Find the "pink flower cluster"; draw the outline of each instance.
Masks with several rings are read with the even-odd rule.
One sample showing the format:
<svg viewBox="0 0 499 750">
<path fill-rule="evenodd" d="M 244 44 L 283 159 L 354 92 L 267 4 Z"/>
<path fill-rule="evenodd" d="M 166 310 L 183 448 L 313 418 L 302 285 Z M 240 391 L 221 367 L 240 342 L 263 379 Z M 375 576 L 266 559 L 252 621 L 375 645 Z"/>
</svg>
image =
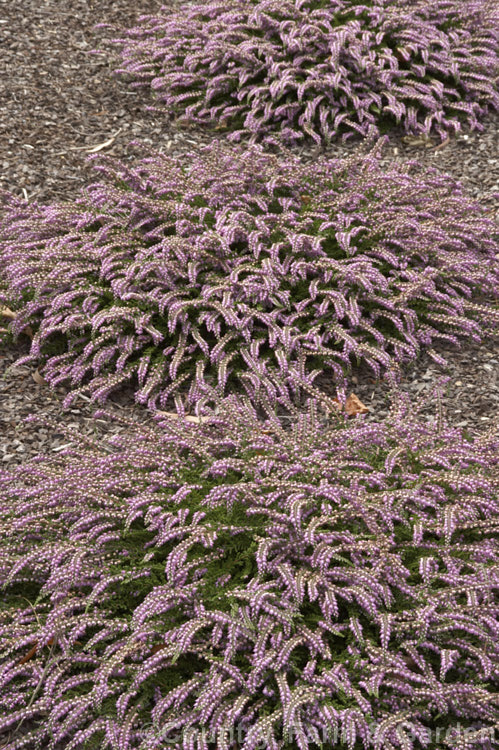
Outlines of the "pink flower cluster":
<svg viewBox="0 0 499 750">
<path fill-rule="evenodd" d="M 192 121 L 231 127 L 233 140 L 243 136 L 270 141 L 297 142 L 309 136 L 319 143 L 332 141 L 338 134 L 367 136 L 398 124 L 408 133 L 437 134 L 443 139 L 448 132 L 458 131 L 463 121 L 473 128 L 482 128 L 479 121 L 489 108 L 499 109 L 499 14 L 495 0 L 377 0 L 373 3 L 350 0 L 212 0 L 174 10 L 165 7 L 158 15 L 141 17 L 136 27 L 128 30 L 112 42 L 119 45 L 122 61 L 117 73 L 125 73 L 135 85 L 152 89 L 157 98 L 156 111 L 179 114 Z"/>
<path fill-rule="evenodd" d="M 444 728 L 451 747 L 459 747 L 464 726 L 467 746 L 491 750 L 499 711 L 499 669 L 498 440 L 486 436 L 474 443 L 440 421 L 430 425 L 403 403 L 396 403 L 390 419 L 381 424 L 342 423 L 326 399 L 311 401 L 285 430 L 271 410 L 264 421 L 233 397 L 220 402 L 217 414 L 200 426 L 157 417 L 161 431 L 126 422 L 129 431 L 101 447 L 79 444 L 59 455 L 42 457 L 23 467 L 22 473 L 0 470 L 0 531 L 2 535 L 0 634 L 0 732 L 25 725 L 10 748 L 142 750 L 171 746 L 181 750 L 284 748 L 290 735 L 299 750 L 312 750 L 320 741 L 347 748 L 418 750 L 437 726 Z"/>
<path fill-rule="evenodd" d="M 0 255 L 5 291 L 0 293 L 0 301 L 18 312 L 10 328 L 16 336 L 29 324 L 35 332 L 29 355 L 18 362 L 43 360 L 42 376 L 53 386 L 63 382 L 70 387 L 67 404 L 84 388 L 100 401 L 123 382 L 134 382 L 137 399 L 153 410 L 177 403 L 177 408 L 198 404 L 205 386 L 216 387 L 219 396 L 244 387 L 251 398 L 263 393 L 271 399 L 308 390 L 319 372 L 328 374 L 341 387 L 351 364 L 366 362 L 376 375 L 416 358 L 421 348 L 440 340 L 456 343 L 464 336 L 476 340 L 498 328 L 499 311 L 472 298 L 497 296 L 499 285 L 497 227 L 451 178 L 413 163 L 382 168 L 376 146 L 370 153 L 305 165 L 291 153 L 280 159 L 255 146 L 243 152 L 217 144 L 183 162 L 161 154 L 150 155 L 133 167 L 101 156 L 97 163 L 105 181 L 89 186 L 75 203 L 43 206 L 10 198 L 0 221 Z M 278 374 L 284 390 L 277 389 L 272 377 Z"/>
</svg>

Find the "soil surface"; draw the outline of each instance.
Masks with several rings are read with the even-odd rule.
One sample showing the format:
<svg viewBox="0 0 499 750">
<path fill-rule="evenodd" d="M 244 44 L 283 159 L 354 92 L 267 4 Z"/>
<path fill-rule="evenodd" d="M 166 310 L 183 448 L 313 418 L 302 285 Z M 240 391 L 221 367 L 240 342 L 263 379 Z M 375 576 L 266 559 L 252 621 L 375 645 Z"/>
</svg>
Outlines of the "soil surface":
<svg viewBox="0 0 499 750">
<path fill-rule="evenodd" d="M 159 0 L 35 0 L 0 0 L 0 188 L 39 202 L 73 201 L 81 187 L 95 179 L 95 173 L 86 161 L 90 149 L 109 141 L 101 151 L 125 159 L 134 159 L 133 140 L 183 156 L 214 139 L 210 132 L 178 127 L 175 122 L 145 109 L 154 101 L 146 89 L 133 89 L 128 82 L 112 75 L 113 55 L 118 59 L 115 49 L 107 46 L 104 53 L 90 54 L 118 33 L 93 27 L 101 22 L 128 27 L 141 15 L 156 12 L 162 4 Z M 46 417 L 99 441 L 126 428 L 120 424 L 92 419 L 96 406 L 82 396 L 70 410 L 62 410 L 65 388 L 53 390 L 33 380 L 34 369 L 22 365 L 6 373 L 8 366 L 29 350 L 29 340 L 23 336 L 14 344 L 0 346 L 0 468 L 14 467 L 40 452 L 60 451 L 69 441 L 56 427 L 21 421 L 29 414 Z M 448 367 L 436 365 L 426 353 L 406 373 L 400 387 L 414 399 L 428 397 L 427 415 L 435 414 L 433 387 L 442 376 L 449 378 L 443 394 L 443 408 L 450 420 L 475 434 L 489 428 L 499 412 L 499 338 L 476 345 L 463 345 L 462 349 L 437 347 L 447 357 Z M 492 214 L 498 210 L 499 174 L 499 116 L 491 115 L 484 121 L 484 132 L 465 132 L 443 144 L 391 135 L 384 157 L 385 161 L 418 158 L 454 175 Z M 376 382 L 367 371 L 352 374 L 351 389 L 369 408 L 368 420 L 385 417 L 390 401 L 386 382 Z M 105 407 L 114 414 L 149 423 L 154 422 L 145 408 L 134 403 L 132 387 L 127 387 L 111 396 Z M 332 156 L 349 152 L 356 144 L 338 144 L 327 150 Z M 315 148 L 308 146 L 297 149 L 304 159 L 316 158 Z M 334 394 L 333 384 L 322 382 L 324 389 Z"/>
</svg>

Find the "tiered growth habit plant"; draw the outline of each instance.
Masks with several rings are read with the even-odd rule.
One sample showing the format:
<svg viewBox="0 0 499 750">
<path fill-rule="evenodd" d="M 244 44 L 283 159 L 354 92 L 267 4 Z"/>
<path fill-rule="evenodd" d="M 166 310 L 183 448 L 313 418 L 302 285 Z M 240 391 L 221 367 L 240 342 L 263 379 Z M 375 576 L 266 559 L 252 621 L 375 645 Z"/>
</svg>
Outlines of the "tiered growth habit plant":
<svg viewBox="0 0 499 750">
<path fill-rule="evenodd" d="M 100 401 L 123 382 L 134 382 L 137 399 L 153 410 L 175 401 L 179 410 L 199 403 L 204 386 L 216 387 L 219 396 L 243 386 L 252 398 L 260 394 L 273 398 L 309 390 L 317 374 L 322 372 L 340 387 L 350 365 L 365 361 L 376 375 L 416 358 L 421 348 L 442 340 L 457 343 L 461 336 L 477 340 L 498 328 L 499 311 L 472 298 L 497 296 L 499 285 L 497 227 L 451 178 L 413 163 L 383 168 L 375 147 L 369 154 L 305 164 L 290 154 L 279 160 L 255 146 L 243 153 L 217 145 L 181 161 L 156 153 L 132 166 L 99 156 L 97 167 L 105 179 L 85 189 L 77 202 L 43 206 L 4 195 L 4 210 L 0 225 L 1 302 L 18 312 L 10 327 L 15 336 L 30 325 L 35 333 L 27 361 L 42 361 L 41 373 L 52 386 L 62 382 L 70 388 L 66 404 L 84 389 Z M 284 391 L 275 388 L 275 373 L 284 384 Z"/>
<path fill-rule="evenodd" d="M 181 162 L 156 152 L 134 166 L 98 156 L 102 181 L 87 187 L 76 202 L 43 206 L 0 194 L 0 301 L 17 312 L 10 332 L 35 331 L 27 361 L 41 360 L 46 381 L 69 385 L 66 406 L 84 389 L 101 402 L 121 383 L 134 382 L 137 400 L 155 410 L 173 402 L 181 418 L 190 407 L 217 404 L 200 423 L 162 419 L 154 430 L 121 419 L 128 432 L 100 445 L 47 421 L 77 444 L 57 456 L 39 456 L 16 471 L 0 470 L 0 733 L 10 733 L 9 750 L 231 750 L 341 748 L 348 750 L 492 749 L 499 729 L 499 438 L 487 434 L 473 442 L 439 418 L 429 423 L 399 400 L 385 423 L 345 422 L 332 401 L 313 388 L 318 373 L 329 374 L 339 387 L 352 364 L 366 362 L 376 375 L 413 359 L 436 341 L 477 340 L 498 330 L 499 310 L 481 303 L 499 292 L 497 227 L 451 178 L 413 163 L 383 169 L 377 152 L 305 165 L 288 153 L 280 160 L 256 147 L 243 153 L 217 144 Z M 413 133 L 446 135 L 466 122 L 474 128 L 489 107 L 498 108 L 499 18 L 490 1 L 327 0 L 232 0 L 206 3 L 144 19 L 122 39 L 124 71 L 156 91 L 161 104 L 199 123 L 217 122 L 253 139 L 328 142 L 338 135 L 373 134 L 394 123 Z M 276 401 L 292 412 L 293 421 L 285 430 L 274 411 Z M 300 411 L 294 410 L 290 395 L 316 394 Z M 250 398 L 221 397 L 243 387 Z"/>
<path fill-rule="evenodd" d="M 121 64 L 117 72 L 126 74 L 135 85 L 152 89 L 158 101 L 151 109 L 178 114 L 193 122 L 214 124 L 233 129 L 232 139 L 243 136 L 270 141 L 298 142 L 309 136 L 319 143 L 330 141 L 337 136 L 368 135 L 398 124 L 407 133 L 444 136 L 459 130 L 463 121 L 472 128 L 481 129 L 480 120 L 489 108 L 499 109 L 499 13 L 495 0 L 376 0 L 372 3 L 353 0 L 214 0 L 177 9 L 164 8 L 158 15 L 141 17 L 136 26 L 112 41 L 120 46 Z"/>
<path fill-rule="evenodd" d="M 473 443 L 442 422 L 426 423 L 402 403 L 383 424 L 324 420 L 324 410 L 335 411 L 333 403 L 314 401 L 284 430 L 270 410 L 263 422 L 252 409 L 231 397 L 220 405 L 218 415 L 199 425 L 158 419 L 162 431 L 128 423 L 129 431 L 100 446 L 79 441 L 62 455 L 41 457 L 23 466 L 23 472 L 0 471 L 0 531 L 2 535 L 0 629 L 0 731 L 18 729 L 10 750 L 153 750 L 170 746 L 182 750 L 227 750 L 345 748 L 418 750 L 423 747 L 491 749 L 499 726 L 499 662 L 498 439 L 485 436 Z"/>
</svg>

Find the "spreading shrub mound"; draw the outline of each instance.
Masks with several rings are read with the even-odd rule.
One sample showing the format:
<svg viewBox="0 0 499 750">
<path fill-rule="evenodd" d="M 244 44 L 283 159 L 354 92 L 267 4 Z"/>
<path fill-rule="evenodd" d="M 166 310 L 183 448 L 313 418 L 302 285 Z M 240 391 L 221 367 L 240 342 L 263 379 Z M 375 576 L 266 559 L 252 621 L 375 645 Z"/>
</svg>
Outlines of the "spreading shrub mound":
<svg viewBox="0 0 499 750">
<path fill-rule="evenodd" d="M 9 197 L 0 226 L 0 258 L 4 290 L 0 300 L 19 314 L 9 327 L 16 336 L 30 324 L 35 332 L 29 355 L 17 362 L 43 361 L 41 373 L 52 386 L 65 381 L 71 390 L 64 403 L 68 404 L 84 389 L 101 401 L 119 384 L 134 380 L 137 400 L 155 411 L 177 394 L 177 408 L 184 408 L 179 393 L 188 394 L 189 404 L 198 404 L 202 388 L 218 386 L 219 395 L 243 384 L 249 395 L 279 396 L 270 376 L 278 373 L 289 392 L 309 387 L 318 372 L 327 372 L 341 385 L 349 364 L 365 361 L 376 373 L 416 357 L 421 346 L 440 339 L 457 342 L 460 335 L 475 339 L 498 328 L 499 310 L 470 300 L 473 294 L 495 295 L 499 288 L 497 227 L 451 178 L 413 163 L 383 169 L 375 152 L 306 166 L 291 154 L 281 161 L 256 146 L 243 153 L 217 145 L 183 162 L 155 153 L 132 167 L 101 156 L 98 166 L 106 181 L 89 186 L 75 203 L 43 206 Z"/>
<path fill-rule="evenodd" d="M 426 423 L 402 403 L 383 424 L 324 420 L 324 404 L 314 401 L 283 430 L 274 414 L 259 420 L 252 408 L 231 397 L 203 424 L 156 418 L 162 430 L 128 423 L 128 432 L 100 445 L 86 444 L 69 430 L 66 434 L 76 445 L 57 456 L 40 456 L 16 471 L 0 470 L 1 585 L 0 626 L 0 731 L 21 728 L 8 747 L 51 750 L 190 748 L 349 748 L 491 747 L 499 713 L 499 565 L 498 438 L 485 437 L 473 443 L 443 423 Z"/>
<path fill-rule="evenodd" d="M 217 0 L 188 6 L 179 11 L 164 7 L 158 16 L 143 16 L 135 27 L 112 41 L 119 45 L 122 62 L 117 72 L 126 74 L 136 85 L 152 88 L 160 105 L 150 108 L 179 114 L 191 121 L 236 129 L 231 138 L 239 139 L 243 135 L 275 141 L 296 142 L 308 136 L 321 144 L 342 133 L 345 138 L 357 133 L 364 136 L 398 124 L 408 133 L 438 134 L 443 140 L 448 132 L 459 131 L 463 120 L 472 128 L 482 129 L 478 121 L 489 108 L 499 109 L 499 13 L 495 0 L 378 0 L 364 3 L 357 0 Z"/>
</svg>

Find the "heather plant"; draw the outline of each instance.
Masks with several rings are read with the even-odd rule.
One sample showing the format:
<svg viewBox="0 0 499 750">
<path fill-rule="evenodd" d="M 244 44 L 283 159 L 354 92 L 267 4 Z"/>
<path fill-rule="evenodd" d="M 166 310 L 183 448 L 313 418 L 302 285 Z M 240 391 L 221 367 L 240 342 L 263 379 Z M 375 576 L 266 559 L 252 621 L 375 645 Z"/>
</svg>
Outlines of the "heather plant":
<svg viewBox="0 0 499 750">
<path fill-rule="evenodd" d="M 490 108 L 499 109 L 499 12 L 496 0 L 331 0 L 213 0 L 176 9 L 163 7 L 157 15 L 141 17 L 136 26 L 112 41 L 120 47 L 121 64 L 116 73 L 125 74 L 135 86 L 152 88 L 158 103 L 149 109 L 180 115 L 188 121 L 233 129 L 232 140 L 246 136 L 271 142 L 297 142 L 309 136 L 320 144 L 338 136 L 367 135 L 398 125 L 408 133 L 446 135 L 460 130 L 463 120 L 472 128 L 483 129 L 479 121 Z"/>
<path fill-rule="evenodd" d="M 18 313 L 8 328 L 16 336 L 30 324 L 34 332 L 29 355 L 17 362 L 43 362 L 41 373 L 52 386 L 65 382 L 70 388 L 65 405 L 84 389 L 101 402 L 121 383 L 134 382 L 137 400 L 154 410 L 176 401 L 178 410 L 198 403 L 204 386 L 217 387 L 219 396 L 244 386 L 250 396 L 284 397 L 271 379 L 277 373 L 289 395 L 303 392 L 321 371 L 341 387 L 349 367 L 363 361 L 378 375 L 416 357 L 422 347 L 441 340 L 457 343 L 464 336 L 475 340 L 498 329 L 499 310 L 475 299 L 497 295 L 499 284 L 497 227 L 451 178 L 412 162 L 383 168 L 376 146 L 370 153 L 306 165 L 291 154 L 280 160 L 256 146 L 244 152 L 216 145 L 182 162 L 156 152 L 133 166 L 100 156 L 97 165 L 105 180 L 87 187 L 76 202 L 43 206 L 6 195 L 0 229 L 0 256 L 3 284 L 0 301 Z"/>
<path fill-rule="evenodd" d="M 492 748 L 499 725 L 499 492 L 499 439 L 491 433 L 473 441 L 440 420 L 426 422 L 410 405 L 396 400 L 390 418 L 381 423 L 345 422 L 336 415 L 333 401 L 313 399 L 285 430 L 271 408 L 262 420 L 250 405 L 231 396 L 201 425 L 157 417 L 158 425 L 151 429 L 122 419 L 128 430 L 99 445 L 64 429 L 73 446 L 57 456 L 40 456 L 16 470 L 0 469 L 0 585 L 0 731 L 11 731 L 10 750 L 133 750 L 163 748 L 221 750 L 344 748 L 352 749 Z"/>
</svg>

